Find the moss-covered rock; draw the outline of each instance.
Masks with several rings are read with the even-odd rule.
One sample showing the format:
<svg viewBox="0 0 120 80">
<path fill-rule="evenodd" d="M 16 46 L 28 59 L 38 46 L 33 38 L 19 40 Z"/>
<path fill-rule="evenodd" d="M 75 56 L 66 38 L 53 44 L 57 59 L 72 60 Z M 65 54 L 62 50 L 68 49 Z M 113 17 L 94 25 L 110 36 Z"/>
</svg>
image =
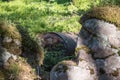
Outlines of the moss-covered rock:
<svg viewBox="0 0 120 80">
<path fill-rule="evenodd" d="M 85 57 L 82 56 L 85 56 L 82 51 L 78 58 L 82 61 L 84 60 L 90 64 L 93 62 L 93 63 L 97 69 L 96 72 L 97 72 L 97 76 L 99 76 L 99 80 L 119 80 L 120 78 L 120 69 L 119 71 L 120 65 L 120 56 L 118 55 L 120 51 L 120 17 L 120 8 L 116 6 L 106 6 L 102 7 L 97 7 L 92 9 L 81 18 L 80 23 L 82 23 L 82 28 L 79 35 L 80 35 L 79 39 L 78 40 L 78 45 L 76 46 L 84 44 L 85 45 L 90 48 L 91 53 L 89 57 Z M 93 68 L 90 68 L 90 73 L 93 74 L 94 74 Z M 83 63 L 81 64 L 78 65 L 80 66 L 84 65 Z M 91 62 L 90 57 L 92 60 Z M 80 50 L 79 47 L 78 50 Z M 87 67 L 86 64 L 85 67 Z M 83 47 L 82 49 L 84 49 Z M 77 48 L 76 49 L 77 51 Z"/>
<path fill-rule="evenodd" d="M 0 21 L 0 35 L 1 41 L 0 42 L 2 43 L 0 43 L 2 47 L 6 48 L 9 53 L 10 51 L 10 53 L 18 55 L 21 54 L 21 44 L 22 38 L 21 40 L 21 35 L 15 26 L 15 25 L 5 22 Z"/>
<path fill-rule="evenodd" d="M 14 24 L 11 24 L 6 22 L 0 21 L 0 34 L 6 36 L 10 37 L 14 39 L 18 39 L 21 40 L 21 36 Z"/>
<path fill-rule="evenodd" d="M 80 23 L 85 23 L 83 22 L 89 19 L 95 18 L 106 21 L 112 23 L 116 25 L 120 28 L 120 7 L 116 6 L 106 6 L 102 7 L 96 7 L 87 12 L 85 15 L 84 14 L 80 20 Z"/>
<path fill-rule="evenodd" d="M 70 61 L 63 61 L 59 63 L 53 67 L 50 73 L 50 80 L 81 80 L 79 79 L 88 80 L 98 80 L 96 74 L 97 76 L 96 70 L 95 72 L 95 67 L 90 64 L 86 61 L 81 61 L 81 63 L 80 61 L 81 65 L 78 65 L 76 62 L 72 61 L 68 60 Z"/>
<path fill-rule="evenodd" d="M 3 69 L 0 69 L 0 80 L 32 80 L 37 79 L 37 74 L 36 76 L 35 70 L 31 69 L 33 68 L 27 63 L 27 61 L 23 58 L 18 57 L 20 58 L 16 61 L 12 59 L 9 59 L 8 63 L 7 67 L 6 65 Z"/>
<path fill-rule="evenodd" d="M 39 72 L 39 69 L 37 72 L 36 68 L 38 68 L 43 62 L 44 57 L 44 53 L 42 48 L 37 42 L 37 41 L 30 37 L 29 34 L 26 29 L 20 26 L 16 26 L 10 23 L 2 21 L 0 21 L 0 80 L 2 79 L 3 80 L 32 80 L 37 79 L 37 75 L 40 75 L 35 73 Z M 27 61 L 22 61 L 25 60 Z"/>
</svg>

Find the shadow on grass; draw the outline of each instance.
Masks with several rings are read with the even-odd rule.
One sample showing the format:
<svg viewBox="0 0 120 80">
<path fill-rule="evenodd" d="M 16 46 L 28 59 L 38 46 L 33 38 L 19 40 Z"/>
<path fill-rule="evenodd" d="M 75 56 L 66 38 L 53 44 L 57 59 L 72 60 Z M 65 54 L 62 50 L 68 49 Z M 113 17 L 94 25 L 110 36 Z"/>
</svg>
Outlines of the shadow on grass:
<svg viewBox="0 0 120 80">
<path fill-rule="evenodd" d="M 38 60 L 39 46 L 36 41 L 32 38 L 30 36 L 26 28 L 23 27 L 19 25 L 17 25 L 17 29 L 18 29 L 22 37 L 22 54 L 20 56 L 25 58 L 25 60 L 26 58 L 29 65 L 30 63 L 30 66 L 36 70 L 36 74 L 38 71 L 37 69 L 41 67 L 38 65 L 40 65 Z"/>
</svg>

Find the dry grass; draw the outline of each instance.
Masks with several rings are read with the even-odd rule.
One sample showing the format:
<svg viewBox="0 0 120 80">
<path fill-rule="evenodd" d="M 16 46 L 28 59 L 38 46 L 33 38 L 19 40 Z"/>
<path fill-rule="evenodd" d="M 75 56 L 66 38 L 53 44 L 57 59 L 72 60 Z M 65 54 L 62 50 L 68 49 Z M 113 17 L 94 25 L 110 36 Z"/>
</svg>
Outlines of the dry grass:
<svg viewBox="0 0 120 80">
<path fill-rule="evenodd" d="M 116 6 L 106 6 L 102 7 L 96 7 L 92 9 L 84 15 L 82 17 L 80 21 L 80 23 L 84 23 L 84 21 L 85 21 L 92 18 L 96 18 L 102 20 L 112 23 L 116 25 L 120 28 L 120 7 Z"/>
<path fill-rule="evenodd" d="M 22 40 L 21 37 L 20 33 L 19 32 L 15 26 L 16 25 L 12 24 L 6 22 L 0 21 L 0 34 L 6 36 L 14 38 L 12 39 L 17 39 Z"/>
</svg>

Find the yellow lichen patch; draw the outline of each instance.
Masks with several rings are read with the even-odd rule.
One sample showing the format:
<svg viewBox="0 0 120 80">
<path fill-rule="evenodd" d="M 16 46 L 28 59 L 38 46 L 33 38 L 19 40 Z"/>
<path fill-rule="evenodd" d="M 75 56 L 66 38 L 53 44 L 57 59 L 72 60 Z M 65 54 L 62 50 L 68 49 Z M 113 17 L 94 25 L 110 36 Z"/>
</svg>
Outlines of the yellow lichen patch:
<svg viewBox="0 0 120 80">
<path fill-rule="evenodd" d="M 76 62 L 75 62 L 71 60 L 67 61 L 66 60 L 59 62 L 55 67 L 55 71 L 62 72 L 60 71 L 65 72 L 66 72 L 66 71 L 68 68 L 68 66 L 77 66 Z"/>
<path fill-rule="evenodd" d="M 80 50 L 85 50 L 87 52 L 91 51 L 90 50 L 87 46 L 83 45 L 82 45 L 78 47 L 76 47 L 75 52 L 76 56 L 77 54 Z"/>
<path fill-rule="evenodd" d="M 7 37 L 11 37 L 13 39 L 17 39 L 21 41 L 21 34 L 20 36 L 19 32 L 15 26 L 16 25 L 11 24 L 6 22 L 0 21 L 0 35 L 7 36 Z"/>
<path fill-rule="evenodd" d="M 80 20 L 80 23 L 85 23 L 83 22 L 89 19 L 95 18 L 106 21 L 112 23 L 116 25 L 120 28 L 120 7 L 116 6 L 106 6 L 102 7 L 96 7 L 87 12 L 85 15 L 84 14 Z"/>
<path fill-rule="evenodd" d="M 58 63 L 58 65 L 62 64 L 63 65 L 71 65 L 69 66 L 73 65 L 71 66 L 77 66 L 77 65 L 74 61 L 70 60 L 68 61 L 64 60 L 64 61 Z"/>
</svg>

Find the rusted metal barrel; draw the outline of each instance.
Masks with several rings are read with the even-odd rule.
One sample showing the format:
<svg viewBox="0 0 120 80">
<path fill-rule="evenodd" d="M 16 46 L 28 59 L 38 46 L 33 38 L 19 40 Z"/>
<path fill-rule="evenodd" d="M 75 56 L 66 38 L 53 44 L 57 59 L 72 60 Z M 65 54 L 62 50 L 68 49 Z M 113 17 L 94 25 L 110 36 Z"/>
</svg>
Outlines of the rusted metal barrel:
<svg viewBox="0 0 120 80">
<path fill-rule="evenodd" d="M 66 50 L 66 53 L 67 55 L 72 54 L 74 53 L 76 45 L 76 39 L 73 39 L 77 37 L 74 37 L 74 38 L 69 35 L 68 35 L 64 33 L 54 32 L 50 32 L 46 34 L 45 34 L 43 38 L 46 44 L 47 44 L 46 40 L 44 39 L 51 39 L 49 38 L 54 39 L 55 39 L 54 41 L 53 39 L 50 43 L 49 41 L 49 44 L 52 44 L 53 45 L 58 42 L 58 43 L 61 42 L 63 43 Z M 53 41 L 53 44 L 52 43 L 52 42 Z M 57 41 L 57 39 L 58 39 L 58 40 Z"/>
</svg>

